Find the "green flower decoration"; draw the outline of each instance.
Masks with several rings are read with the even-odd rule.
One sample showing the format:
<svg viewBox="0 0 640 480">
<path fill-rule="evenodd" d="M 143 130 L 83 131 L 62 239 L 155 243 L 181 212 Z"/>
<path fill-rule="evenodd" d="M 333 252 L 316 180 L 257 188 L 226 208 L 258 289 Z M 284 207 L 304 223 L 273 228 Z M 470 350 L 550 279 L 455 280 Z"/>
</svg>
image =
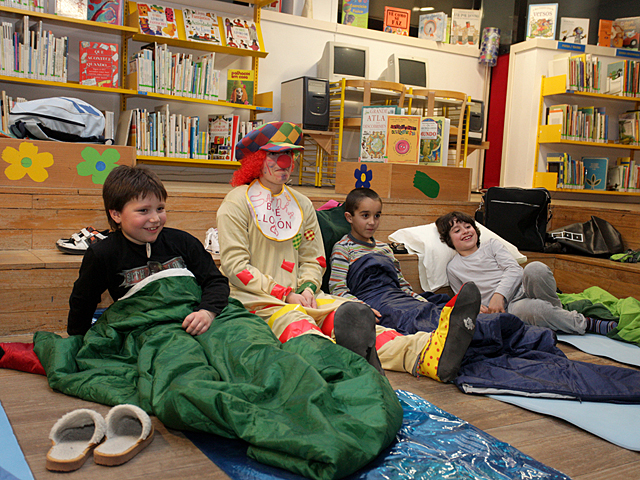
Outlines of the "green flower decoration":
<svg viewBox="0 0 640 480">
<path fill-rule="evenodd" d="M 80 176 L 92 176 L 92 182 L 95 184 L 103 185 L 108 175 L 113 169 L 117 167 L 117 163 L 120 159 L 120 154 L 117 149 L 106 149 L 101 155 L 94 147 L 87 147 L 81 152 L 81 156 L 85 160 L 77 165 L 77 171 Z"/>
</svg>

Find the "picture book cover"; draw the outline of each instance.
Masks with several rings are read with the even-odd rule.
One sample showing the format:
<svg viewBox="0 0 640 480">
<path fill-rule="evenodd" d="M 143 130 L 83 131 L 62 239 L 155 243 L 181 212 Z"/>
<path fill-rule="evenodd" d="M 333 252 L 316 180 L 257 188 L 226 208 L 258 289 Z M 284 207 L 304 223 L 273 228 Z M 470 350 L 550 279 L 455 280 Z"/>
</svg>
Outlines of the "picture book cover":
<svg viewBox="0 0 640 480">
<path fill-rule="evenodd" d="M 227 46 L 248 50 L 260 51 L 264 51 L 264 46 L 261 33 L 259 26 L 252 20 L 236 17 L 223 17 L 221 21 L 222 23 L 221 28 L 223 32 Z"/>
<path fill-rule="evenodd" d="M 362 28 L 367 28 L 368 26 L 369 0 L 342 0 L 342 24 L 355 26 Z"/>
<path fill-rule="evenodd" d="M 254 70 L 232 69 L 228 69 L 227 74 L 227 102 L 248 105 L 253 105 L 254 77 Z"/>
<path fill-rule="evenodd" d="M 443 117 L 438 116 L 434 117 L 423 117 L 420 132 L 420 164 L 440 166 L 446 166 L 448 158 L 449 131 L 450 119 Z"/>
<path fill-rule="evenodd" d="M 586 45 L 588 40 L 589 25 L 590 21 L 588 18 L 582 18 L 562 17 L 560 23 L 560 32 L 558 38 L 560 41 L 578 44 L 582 44 Z"/>
<path fill-rule="evenodd" d="M 409 34 L 411 10 L 394 7 L 385 6 L 384 13 L 383 31 L 385 32 L 398 34 L 408 36 Z"/>
<path fill-rule="evenodd" d="M 609 20 L 599 19 L 598 40 L 597 46 L 612 47 L 612 39 L 613 21 Z"/>
<path fill-rule="evenodd" d="M 55 14 L 58 15 L 77 19 L 86 20 L 87 16 L 88 7 L 87 0 L 55 0 Z"/>
<path fill-rule="evenodd" d="M 627 112 L 621 114 L 618 116 L 619 130 L 619 143 L 626 145 L 634 145 L 638 144 L 638 120 L 636 112 Z"/>
<path fill-rule="evenodd" d="M 612 94 L 617 94 L 623 91 L 624 76 L 626 61 L 622 60 L 617 62 L 610 63 L 607 67 L 607 86 L 606 84 L 607 93 Z"/>
<path fill-rule="evenodd" d="M 606 190 L 607 180 L 607 176 L 609 159 L 605 158 L 583 157 L 583 160 L 585 172 L 584 188 L 588 190 Z"/>
<path fill-rule="evenodd" d="M 527 20 L 526 39 L 541 38 L 555 40 L 558 3 L 553 4 L 535 4 L 529 5 Z"/>
<path fill-rule="evenodd" d="M 223 44 L 217 15 L 215 13 L 187 8 L 183 8 L 183 15 L 186 39 L 188 40 L 219 45 Z"/>
<path fill-rule="evenodd" d="M 627 17 L 623 18 L 616 18 L 614 24 L 622 29 L 622 45 L 618 48 L 622 48 L 634 50 L 638 50 L 640 46 L 640 17 Z"/>
<path fill-rule="evenodd" d="M 463 9 L 453 8 L 451 18 L 450 43 L 461 45 L 479 45 L 481 12 L 478 10 Z"/>
<path fill-rule="evenodd" d="M 235 160 L 234 150 L 237 137 L 239 118 L 237 115 L 209 115 L 208 120 L 208 124 L 210 140 L 209 158 L 212 160 L 224 160 L 231 161 Z"/>
<path fill-rule="evenodd" d="M 397 106 L 362 106 L 360 148 L 360 155 L 358 160 L 362 162 L 386 162 L 386 140 L 388 117 L 399 112 Z"/>
<path fill-rule="evenodd" d="M 176 39 L 181 38 L 179 30 L 182 26 L 181 22 L 182 18 L 181 11 L 177 9 L 152 4 L 140 3 L 135 4 L 138 15 L 138 22 L 141 33 L 150 35 Z M 180 15 L 180 19 L 176 18 Z"/>
<path fill-rule="evenodd" d="M 420 156 L 420 132 L 422 117 L 418 115 L 390 115 L 388 119 L 387 132 L 387 145 L 386 150 L 388 163 L 418 164 Z"/>
<path fill-rule="evenodd" d="M 79 82 L 82 85 L 119 88 L 119 45 L 115 43 L 109 43 L 82 41 L 79 48 L 80 67 Z"/>
<path fill-rule="evenodd" d="M 622 48 L 625 36 L 624 28 L 622 24 L 617 20 L 612 21 L 611 40 L 611 47 L 616 48 Z"/>
<path fill-rule="evenodd" d="M 87 5 L 87 20 L 117 25 L 123 25 L 124 5 L 125 0 L 88 0 Z"/>
<path fill-rule="evenodd" d="M 419 20 L 419 27 L 418 36 L 419 38 L 428 39 L 440 42 L 444 41 L 447 24 L 447 15 L 442 12 L 437 13 L 420 15 Z"/>
<path fill-rule="evenodd" d="M 262 7 L 265 10 L 271 10 L 279 12 L 281 12 L 282 6 L 282 0 L 276 0 Z"/>
</svg>

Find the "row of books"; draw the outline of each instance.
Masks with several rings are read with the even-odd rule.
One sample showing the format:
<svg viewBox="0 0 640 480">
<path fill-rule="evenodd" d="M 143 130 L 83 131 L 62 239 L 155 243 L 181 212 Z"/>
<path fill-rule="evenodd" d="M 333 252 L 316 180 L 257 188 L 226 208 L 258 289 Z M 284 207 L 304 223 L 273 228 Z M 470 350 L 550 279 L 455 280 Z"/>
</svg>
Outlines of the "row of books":
<svg viewBox="0 0 640 480">
<path fill-rule="evenodd" d="M 447 166 L 450 126 L 450 119 L 443 117 L 423 117 L 419 115 L 403 115 L 399 107 L 391 106 L 364 106 L 362 111 L 359 161 L 369 162 L 405 163 Z"/>
<path fill-rule="evenodd" d="M 609 167 L 607 177 L 607 190 L 615 191 L 634 192 L 640 192 L 640 165 L 636 164 L 630 157 L 622 157 L 617 159 L 616 165 Z"/>
<path fill-rule="evenodd" d="M 547 171 L 557 173 L 557 187 L 567 189 L 585 189 L 585 168 L 583 159 L 576 159 L 566 153 L 549 153 L 546 158 L 547 164 Z M 598 183 L 598 189 L 604 189 L 606 179 Z M 606 177 L 606 167 L 604 173 Z"/>
<path fill-rule="evenodd" d="M 209 160 L 216 160 L 231 161 L 235 160 L 235 147 L 238 141 L 253 130 L 263 125 L 264 120 L 241 121 L 238 115 L 227 114 L 229 115 L 210 115 L 208 118 L 208 130 L 210 139 L 209 154 Z"/>
<path fill-rule="evenodd" d="M 1 93 L 1 103 L 0 108 L 1 122 L 2 132 L 7 135 L 10 135 L 9 126 L 9 118 L 10 112 L 13 107 L 16 103 L 28 101 L 23 97 L 15 97 L 8 96 L 4 90 Z"/>
<path fill-rule="evenodd" d="M 619 143 L 627 145 L 640 145 L 640 133 L 639 129 L 640 123 L 640 109 L 623 113 L 619 115 Z"/>
<path fill-rule="evenodd" d="M 605 93 L 617 95 L 636 97 L 640 97 L 640 61 L 634 60 L 621 60 L 607 65 L 607 88 Z"/>
<path fill-rule="evenodd" d="M 172 53 L 165 44 L 154 43 L 143 47 L 141 51 L 134 54 L 129 64 L 129 74 L 127 78 L 127 87 L 144 92 L 152 92 L 169 95 L 209 100 L 218 100 L 220 85 L 220 71 L 214 68 L 215 52 L 196 57 L 192 54 Z"/>
<path fill-rule="evenodd" d="M 41 13 L 47 13 L 74 18 L 118 25 L 122 25 L 123 21 L 124 0 L 0 0 L 0 7 L 6 7 L 19 9 Z"/>
<path fill-rule="evenodd" d="M 10 22 L 2 22 L 2 37 L 0 45 L 0 74 L 4 75 L 57 82 L 67 82 L 68 52 L 68 36 L 56 37 L 51 31 L 44 30 L 42 20 L 30 26 L 28 16 L 24 16 L 21 20 L 17 21 L 15 25 Z"/>
<path fill-rule="evenodd" d="M 640 192 L 640 165 L 636 165 L 630 157 L 618 157 L 615 164 L 610 165 L 610 159 L 606 157 L 584 157 L 577 159 L 566 153 L 548 153 L 546 159 L 547 171 L 557 173 L 557 187 L 565 189 L 607 190 L 611 191 L 634 192 Z"/>
<path fill-rule="evenodd" d="M 547 125 L 562 125 L 561 130 L 561 138 L 566 140 L 581 141 L 601 143 L 608 143 L 608 138 L 609 116 L 607 115 L 604 107 L 579 107 L 578 105 L 558 104 L 549 107 L 547 118 Z"/>
</svg>

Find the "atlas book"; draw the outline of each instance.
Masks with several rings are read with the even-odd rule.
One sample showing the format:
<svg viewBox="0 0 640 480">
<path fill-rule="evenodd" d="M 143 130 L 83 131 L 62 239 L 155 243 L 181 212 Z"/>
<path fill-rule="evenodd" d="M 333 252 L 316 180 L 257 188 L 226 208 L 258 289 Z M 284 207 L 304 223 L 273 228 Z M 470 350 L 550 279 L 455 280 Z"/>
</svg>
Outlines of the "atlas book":
<svg viewBox="0 0 640 480">
<path fill-rule="evenodd" d="M 388 119 L 387 132 L 387 145 L 386 149 L 387 155 L 387 163 L 418 164 L 420 156 L 420 133 L 422 117 L 419 115 L 390 115 Z"/>
<path fill-rule="evenodd" d="M 117 25 L 123 25 L 124 11 L 124 6 L 125 0 L 88 0 L 87 5 L 87 15 L 86 19 L 92 21 Z"/>
<path fill-rule="evenodd" d="M 557 2 L 552 4 L 530 4 L 528 11 L 526 33 L 526 39 L 543 38 L 553 40 L 555 39 L 558 6 Z"/>
<path fill-rule="evenodd" d="M 588 18 L 582 18 L 562 17 L 560 23 L 560 32 L 558 38 L 561 42 L 566 42 L 586 45 L 588 40 L 589 25 L 590 21 Z"/>
<path fill-rule="evenodd" d="M 395 106 L 362 106 L 360 148 L 360 155 L 358 160 L 361 162 L 386 162 L 386 142 L 387 126 L 389 115 L 393 115 L 399 113 L 399 108 Z"/>
<path fill-rule="evenodd" d="M 342 0 L 342 24 L 368 29 L 369 0 Z"/>
<path fill-rule="evenodd" d="M 460 9 L 452 8 L 451 24 L 450 43 L 461 45 L 479 45 L 481 13 L 480 10 Z"/>
<path fill-rule="evenodd" d="M 183 8 L 183 15 L 186 39 L 192 41 L 208 43 L 215 45 L 223 45 L 220 28 L 217 15 L 212 12 L 190 9 L 192 8 Z"/>
<path fill-rule="evenodd" d="M 241 49 L 259 51 L 264 51 L 264 46 L 260 26 L 252 20 L 239 17 L 222 17 L 221 22 L 221 27 L 227 46 Z"/>
<path fill-rule="evenodd" d="M 82 41 L 79 48 L 80 65 L 79 82 L 82 85 L 118 88 L 119 84 L 119 55 L 118 53 L 119 45 L 115 43 L 109 43 Z"/>
<path fill-rule="evenodd" d="M 400 35 L 409 36 L 411 10 L 394 7 L 385 6 L 384 13 L 383 31 L 385 32 L 398 34 Z"/>
<path fill-rule="evenodd" d="M 447 24 L 447 15 L 442 12 L 437 13 L 420 15 L 419 20 L 419 26 L 418 37 L 424 39 L 435 40 L 433 41 L 441 42 L 445 40 L 445 35 Z"/>
<path fill-rule="evenodd" d="M 447 166 L 449 141 L 450 119 L 445 117 L 438 116 L 434 117 L 424 117 L 422 120 L 420 135 L 420 164 L 439 166 Z"/>
<path fill-rule="evenodd" d="M 87 13 L 88 9 L 87 0 L 55 0 L 55 14 L 58 15 L 77 19 L 86 20 L 87 18 Z"/>
<path fill-rule="evenodd" d="M 588 157 L 583 157 L 582 161 L 584 162 L 585 175 L 584 188 L 588 190 L 606 190 L 607 180 L 607 176 L 609 159 L 604 157 L 600 158 Z"/>
<path fill-rule="evenodd" d="M 227 74 L 227 102 L 246 105 L 253 105 L 254 79 L 254 70 L 228 69 Z"/>
<path fill-rule="evenodd" d="M 136 23 L 130 26 L 137 26 L 142 34 L 175 39 L 184 39 L 184 30 L 181 10 L 153 4 L 129 2 L 130 18 L 130 23 Z"/>
</svg>

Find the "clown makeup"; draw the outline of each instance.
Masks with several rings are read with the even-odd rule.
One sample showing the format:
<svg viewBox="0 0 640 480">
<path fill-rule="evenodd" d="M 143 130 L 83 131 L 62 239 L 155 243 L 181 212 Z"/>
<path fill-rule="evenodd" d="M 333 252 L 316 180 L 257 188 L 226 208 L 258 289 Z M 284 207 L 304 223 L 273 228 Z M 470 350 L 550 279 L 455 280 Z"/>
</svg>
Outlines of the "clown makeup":
<svg viewBox="0 0 640 480">
<path fill-rule="evenodd" d="M 288 150 L 281 152 L 268 152 L 263 164 L 262 172 L 260 180 L 263 185 L 268 188 L 274 193 L 278 193 L 282 190 L 282 186 L 288 181 L 295 165 L 293 150 Z"/>
</svg>

